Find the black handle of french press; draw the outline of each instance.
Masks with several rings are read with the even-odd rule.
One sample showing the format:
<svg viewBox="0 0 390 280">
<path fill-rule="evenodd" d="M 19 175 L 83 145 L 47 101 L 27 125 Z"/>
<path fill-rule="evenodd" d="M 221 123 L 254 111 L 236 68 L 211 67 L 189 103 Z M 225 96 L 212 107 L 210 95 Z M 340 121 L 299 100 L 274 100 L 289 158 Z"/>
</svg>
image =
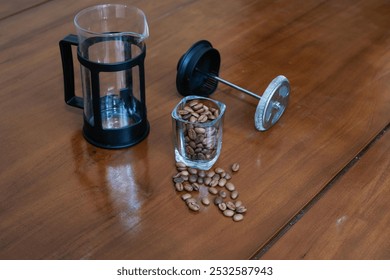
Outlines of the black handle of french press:
<svg viewBox="0 0 390 280">
<path fill-rule="evenodd" d="M 83 99 L 75 95 L 74 69 L 73 60 L 72 50 L 72 46 L 78 46 L 78 39 L 76 35 L 70 34 L 63 39 L 59 42 L 59 44 L 61 55 L 62 65 L 63 71 L 64 89 L 64 93 L 65 101 L 68 105 L 79 108 L 83 108 L 84 104 Z"/>
</svg>

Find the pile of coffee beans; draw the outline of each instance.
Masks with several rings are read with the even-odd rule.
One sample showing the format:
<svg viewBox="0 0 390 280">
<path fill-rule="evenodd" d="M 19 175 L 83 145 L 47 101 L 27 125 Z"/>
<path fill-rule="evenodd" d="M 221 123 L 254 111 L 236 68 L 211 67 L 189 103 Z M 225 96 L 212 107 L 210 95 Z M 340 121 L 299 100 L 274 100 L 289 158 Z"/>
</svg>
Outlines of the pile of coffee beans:
<svg viewBox="0 0 390 280">
<path fill-rule="evenodd" d="M 195 99 L 186 103 L 182 109 L 178 110 L 178 113 L 182 119 L 188 121 L 183 130 L 184 134 L 185 149 L 186 157 L 192 160 L 208 160 L 214 158 L 217 152 L 218 131 L 218 127 L 204 125 L 205 123 L 210 122 L 218 118 L 220 112 L 218 108 L 214 108 L 212 102 L 211 102 L 206 105 L 202 100 Z"/>
<path fill-rule="evenodd" d="M 201 205 L 208 207 L 212 201 L 225 217 L 231 217 L 233 221 L 237 222 L 243 220 L 247 209 L 240 200 L 237 200 L 239 194 L 234 184 L 230 181 L 232 177 L 231 173 L 219 167 L 206 171 L 188 167 L 183 162 L 177 162 L 176 165 L 177 172 L 173 177 L 174 186 L 177 192 L 185 192 L 180 196 L 190 210 L 197 212 L 201 210 Z M 200 199 L 198 194 L 201 188 L 207 188 L 207 193 L 213 197 L 211 200 L 208 195 L 203 197 Z M 231 165 L 231 172 L 238 172 L 239 168 L 239 163 L 235 163 Z"/>
</svg>

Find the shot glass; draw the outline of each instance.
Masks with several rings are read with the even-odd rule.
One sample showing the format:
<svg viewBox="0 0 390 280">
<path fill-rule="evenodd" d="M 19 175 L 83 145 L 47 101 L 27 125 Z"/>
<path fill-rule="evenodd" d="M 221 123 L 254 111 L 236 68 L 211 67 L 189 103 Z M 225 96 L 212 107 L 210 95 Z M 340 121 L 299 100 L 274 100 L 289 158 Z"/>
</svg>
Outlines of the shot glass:
<svg viewBox="0 0 390 280">
<path fill-rule="evenodd" d="M 172 112 L 173 135 L 175 159 L 176 161 L 185 163 L 187 166 L 203 170 L 209 170 L 217 160 L 220 155 L 222 146 L 223 126 L 223 122 L 226 105 L 218 101 L 208 98 L 194 95 L 183 98 L 175 107 Z"/>
</svg>

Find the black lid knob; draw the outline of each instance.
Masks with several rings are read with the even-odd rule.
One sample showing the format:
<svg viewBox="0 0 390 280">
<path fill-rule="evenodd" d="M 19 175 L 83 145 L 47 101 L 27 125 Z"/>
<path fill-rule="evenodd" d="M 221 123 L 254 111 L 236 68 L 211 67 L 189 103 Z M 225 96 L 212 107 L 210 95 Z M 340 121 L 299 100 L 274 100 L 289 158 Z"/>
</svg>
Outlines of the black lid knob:
<svg viewBox="0 0 390 280">
<path fill-rule="evenodd" d="M 219 51 L 212 47 L 211 43 L 205 40 L 201 40 L 191 46 L 188 50 L 180 59 L 177 66 L 176 86 L 179 93 L 184 96 L 193 95 L 207 96 L 213 93 L 217 89 L 218 81 L 212 77 L 214 76 L 218 76 L 221 61 Z"/>
</svg>

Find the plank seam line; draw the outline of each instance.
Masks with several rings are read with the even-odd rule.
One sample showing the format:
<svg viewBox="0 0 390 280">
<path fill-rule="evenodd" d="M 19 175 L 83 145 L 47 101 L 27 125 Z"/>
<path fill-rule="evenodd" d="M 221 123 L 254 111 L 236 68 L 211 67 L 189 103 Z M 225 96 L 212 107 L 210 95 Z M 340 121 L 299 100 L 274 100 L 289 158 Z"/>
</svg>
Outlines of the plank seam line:
<svg viewBox="0 0 390 280">
<path fill-rule="evenodd" d="M 1 18 L 0 17 L 0 21 L 4 20 L 17 15 L 22 13 L 31 9 L 33 9 L 40 6 L 52 1 L 53 0 L 47 0 L 45 1 L 44 1 L 40 3 L 38 3 L 27 8 L 25 8 L 16 12 L 12 13 Z"/>
<path fill-rule="evenodd" d="M 309 201 L 295 216 L 290 219 L 288 223 L 284 226 L 267 242 L 250 258 L 253 259 L 259 259 L 285 234 L 315 205 L 325 194 L 328 191 L 334 186 L 336 182 L 340 180 L 342 176 L 346 174 L 365 154 L 390 128 L 390 123 L 388 123 L 383 130 L 382 130 L 361 150 L 351 161 L 346 164 L 344 168 L 337 173 L 325 186 L 322 190 Z"/>
</svg>

